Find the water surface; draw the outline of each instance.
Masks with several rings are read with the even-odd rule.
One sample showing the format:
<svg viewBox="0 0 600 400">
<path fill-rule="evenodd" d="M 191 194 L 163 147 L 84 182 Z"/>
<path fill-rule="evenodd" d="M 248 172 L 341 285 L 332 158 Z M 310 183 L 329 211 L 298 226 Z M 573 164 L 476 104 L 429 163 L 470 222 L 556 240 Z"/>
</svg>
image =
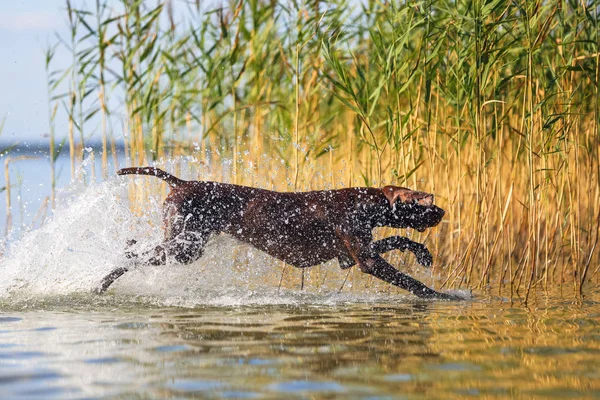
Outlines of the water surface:
<svg viewBox="0 0 600 400">
<path fill-rule="evenodd" d="M 580 305 L 561 304 L 527 309 L 492 300 L 457 303 L 413 301 L 409 298 L 391 299 L 386 303 L 301 304 L 278 305 L 171 307 L 152 307 L 136 303 L 137 299 L 109 296 L 97 301 L 83 296 L 69 305 L 65 298 L 29 305 L 21 304 L 5 311 L 0 319 L 0 387 L 2 398 L 350 398 L 463 398 L 478 396 L 489 398 L 598 398 L 600 394 L 600 354 L 599 305 L 590 301 Z"/>
</svg>

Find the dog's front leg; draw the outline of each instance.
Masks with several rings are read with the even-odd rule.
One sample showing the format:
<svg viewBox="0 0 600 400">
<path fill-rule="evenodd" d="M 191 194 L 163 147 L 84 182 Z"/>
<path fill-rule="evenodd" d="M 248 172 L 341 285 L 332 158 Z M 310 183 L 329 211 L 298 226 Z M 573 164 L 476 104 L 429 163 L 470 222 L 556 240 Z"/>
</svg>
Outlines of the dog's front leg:
<svg viewBox="0 0 600 400">
<path fill-rule="evenodd" d="M 378 254 L 374 250 L 370 245 L 363 243 L 366 242 L 359 237 L 348 234 L 341 234 L 341 238 L 349 254 L 360 268 L 362 272 L 372 275 L 386 282 L 408 291 L 421 298 L 428 298 L 450 300 L 459 300 L 459 298 L 448 294 L 436 292 L 419 281 L 399 271 L 389 264 Z"/>
<path fill-rule="evenodd" d="M 372 249 L 378 254 L 382 254 L 394 250 L 398 250 L 402 251 L 409 250 L 415 255 L 419 264 L 429 268 L 432 264 L 433 259 L 431 254 L 427 248 L 422 244 L 412 241 L 406 237 L 398 236 L 393 236 L 376 241 L 371 244 Z"/>
<path fill-rule="evenodd" d="M 449 300 L 460 300 L 455 296 L 438 292 L 428 287 L 419 281 L 397 270 L 383 259 L 379 255 L 375 257 L 364 259 L 357 262 L 362 271 L 378 278 L 384 281 L 404 289 L 421 298 L 425 298 Z"/>
</svg>

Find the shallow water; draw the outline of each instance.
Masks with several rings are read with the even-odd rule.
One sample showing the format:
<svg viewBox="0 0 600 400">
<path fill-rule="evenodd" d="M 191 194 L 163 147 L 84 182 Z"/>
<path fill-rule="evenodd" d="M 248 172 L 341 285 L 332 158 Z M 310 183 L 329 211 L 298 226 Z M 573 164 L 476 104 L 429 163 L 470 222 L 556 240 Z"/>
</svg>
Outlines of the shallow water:
<svg viewBox="0 0 600 400">
<path fill-rule="evenodd" d="M 472 301 L 460 303 L 430 302 L 411 302 L 401 298 L 383 303 L 344 303 L 323 305 L 298 302 L 294 305 L 202 306 L 189 309 L 153 307 L 136 303 L 137 299 L 106 296 L 99 302 L 81 295 L 71 306 L 68 299 L 62 298 L 31 305 L 22 304 L 0 316 L 0 397 L 5 398 L 331 398 L 456 398 L 479 396 L 490 398 L 600 398 L 600 305 L 590 302 L 577 306 L 563 304 L 529 310 L 493 301 Z"/>
<path fill-rule="evenodd" d="M 106 273 L 129 262 L 124 256 L 124 243 L 131 238 L 139 239 L 139 251 L 150 249 L 161 240 L 159 195 L 144 203 L 144 214 L 132 213 L 128 198 L 129 180 L 117 179 L 89 187 L 72 186 L 60 194 L 59 206 L 51 220 L 13 244 L 0 263 L 0 398 L 141 398 L 462 398 L 478 396 L 488 398 L 600 398 L 600 292 L 594 292 L 580 305 L 558 295 L 548 298 L 534 294 L 529 308 L 514 306 L 502 299 L 476 293 L 476 298 L 461 302 L 424 302 L 351 271 L 347 276 L 335 262 L 311 269 L 302 282 L 301 273 L 225 236 L 212 237 L 202 258 L 189 266 L 142 267 L 128 264 L 132 270 L 117 281 L 103 297 L 90 294 Z M 418 271 L 411 255 L 399 254 L 392 262 L 433 286 L 440 282 L 430 271 Z M 133 179 L 133 185 L 149 185 L 144 179 Z"/>
</svg>

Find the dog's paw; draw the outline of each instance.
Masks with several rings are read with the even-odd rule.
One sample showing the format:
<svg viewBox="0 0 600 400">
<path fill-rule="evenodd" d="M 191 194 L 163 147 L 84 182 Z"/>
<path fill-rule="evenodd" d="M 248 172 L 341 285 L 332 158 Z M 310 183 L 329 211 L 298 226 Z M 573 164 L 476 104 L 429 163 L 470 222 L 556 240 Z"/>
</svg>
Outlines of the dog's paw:
<svg viewBox="0 0 600 400">
<path fill-rule="evenodd" d="M 138 243 L 135 239 L 130 239 L 126 241 L 125 254 L 124 254 L 127 259 L 134 259 L 138 258 L 138 254 L 136 252 L 129 250 Z"/>
<path fill-rule="evenodd" d="M 105 290 L 102 286 L 95 287 L 97 288 L 92 289 L 92 293 L 96 295 L 100 295 L 104 294 Z"/>
<path fill-rule="evenodd" d="M 425 267 L 431 267 L 433 261 L 433 257 L 429 251 L 425 246 L 421 245 L 420 244 L 419 248 L 414 251 L 414 253 L 417 259 L 417 262 L 421 265 Z"/>
</svg>

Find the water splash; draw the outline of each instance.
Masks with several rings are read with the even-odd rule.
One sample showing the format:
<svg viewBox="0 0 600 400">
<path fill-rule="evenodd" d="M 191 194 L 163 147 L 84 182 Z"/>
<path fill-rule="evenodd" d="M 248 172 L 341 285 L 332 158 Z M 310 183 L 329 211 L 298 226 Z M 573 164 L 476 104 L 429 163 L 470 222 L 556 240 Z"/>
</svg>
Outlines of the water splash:
<svg viewBox="0 0 600 400">
<path fill-rule="evenodd" d="M 89 290 L 104 272 L 123 262 L 120 241 L 129 229 L 123 229 L 132 218 L 126 204 L 126 188 L 123 182 L 112 181 L 86 188 L 74 184 L 62 193 L 59 205 L 52 218 L 39 229 L 29 232 L 18 242 L 12 244 L 8 256 L 0 263 L 0 272 L 4 278 L 0 284 L 0 296 L 19 294 L 43 295 L 52 294 L 66 294 Z"/>
</svg>

